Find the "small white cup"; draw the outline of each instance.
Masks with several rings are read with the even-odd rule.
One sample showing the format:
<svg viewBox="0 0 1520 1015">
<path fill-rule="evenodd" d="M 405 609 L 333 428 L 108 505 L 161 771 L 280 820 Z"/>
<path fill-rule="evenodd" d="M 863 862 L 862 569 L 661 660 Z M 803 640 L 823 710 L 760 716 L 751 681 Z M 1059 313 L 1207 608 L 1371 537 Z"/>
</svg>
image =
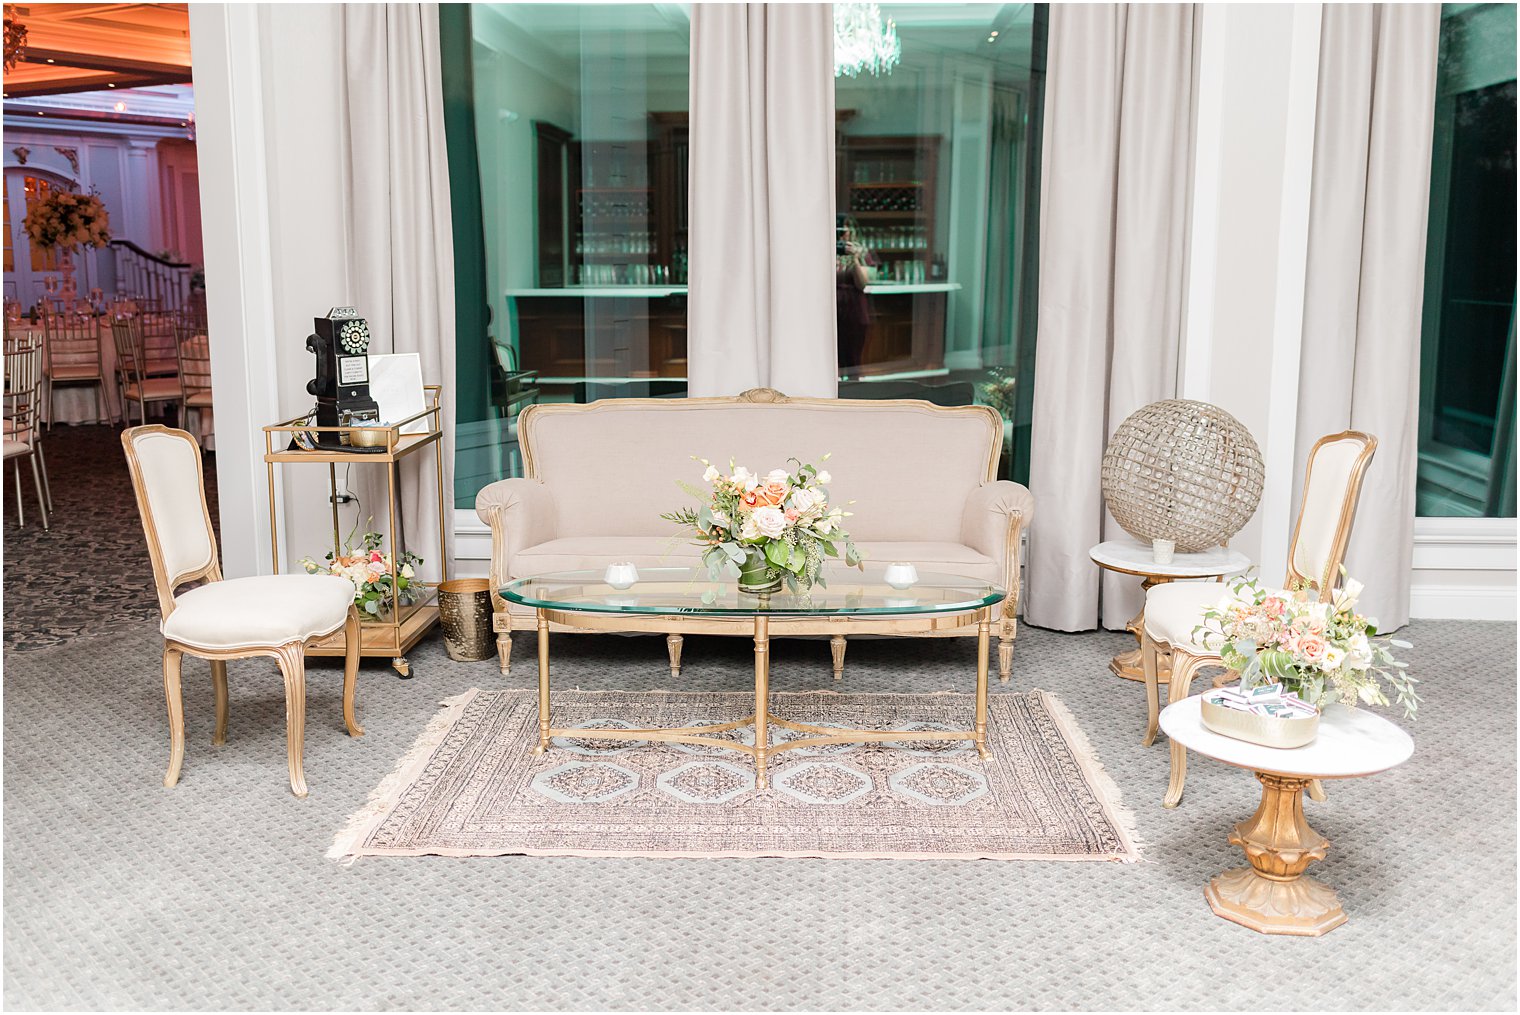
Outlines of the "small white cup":
<svg viewBox="0 0 1520 1015">
<path fill-rule="evenodd" d="M 894 562 L 887 566 L 884 573 L 884 579 L 888 585 L 899 590 L 906 590 L 918 581 L 918 574 L 914 565 L 910 563 Z"/>
<path fill-rule="evenodd" d="M 619 562 L 608 565 L 604 575 L 604 581 L 614 589 L 623 590 L 631 587 L 640 579 L 635 565 L 630 562 Z"/>
<path fill-rule="evenodd" d="M 1162 566 L 1173 563 L 1175 548 L 1175 540 L 1152 539 L 1152 548 L 1153 562 Z"/>
</svg>

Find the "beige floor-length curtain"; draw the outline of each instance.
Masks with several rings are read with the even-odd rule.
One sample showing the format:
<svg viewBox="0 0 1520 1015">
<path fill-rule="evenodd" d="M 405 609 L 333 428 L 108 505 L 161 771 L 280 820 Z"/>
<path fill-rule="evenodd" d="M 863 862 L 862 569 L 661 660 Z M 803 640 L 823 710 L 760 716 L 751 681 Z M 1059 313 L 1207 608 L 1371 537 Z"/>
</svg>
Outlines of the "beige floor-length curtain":
<svg viewBox="0 0 1520 1015">
<path fill-rule="evenodd" d="M 337 56 L 344 61 L 347 146 L 348 241 L 352 302 L 370 322 L 374 352 L 415 352 L 420 354 L 424 383 L 443 385 L 443 525 L 452 557 L 455 347 L 454 280 L 450 195 L 443 111 L 437 4 L 350 4 L 342 7 L 343 44 Z M 436 559 L 439 506 L 432 454 L 420 454 L 403 463 L 401 474 L 403 522 L 408 548 L 424 557 L 423 575 L 436 580 L 442 563 Z M 378 468 L 364 469 L 365 510 L 384 528 L 383 477 Z"/>
<path fill-rule="evenodd" d="M 794 396 L 834 397 L 837 392 L 834 281 L 834 99 L 832 53 L 832 7 L 827 4 L 754 4 L 698 4 L 692 8 L 690 148 L 690 262 L 688 320 L 689 391 L 692 396 L 734 394 L 755 386 L 772 387 Z"/>
<path fill-rule="evenodd" d="M 1185 245 L 1194 97 L 1194 9 L 1191 5 L 1055 4 L 1050 9 L 1042 182 L 1039 302 L 1030 486 L 1046 509 L 1037 513 L 1030 538 L 1026 616 L 1030 624 L 1070 631 L 1092 629 L 1099 621 L 1100 572 L 1087 555 L 1094 543 L 1123 535 L 1103 508 L 1098 474 L 1107 439 L 1124 417 L 1147 403 L 1175 395 L 1184 301 Z M 1121 628 L 1141 603 L 1137 578 L 1110 575 L 1102 580 L 1104 626 Z"/>
<path fill-rule="evenodd" d="M 1388 631 L 1408 622 L 1415 505 L 1421 319 L 1440 5 L 1325 5 L 1322 24 L 1298 416 L 1295 497 L 1301 496 L 1303 468 L 1315 439 L 1350 427 L 1376 435 L 1379 449 L 1366 479 L 1346 562 L 1349 573 L 1366 584 L 1362 607 Z"/>
</svg>

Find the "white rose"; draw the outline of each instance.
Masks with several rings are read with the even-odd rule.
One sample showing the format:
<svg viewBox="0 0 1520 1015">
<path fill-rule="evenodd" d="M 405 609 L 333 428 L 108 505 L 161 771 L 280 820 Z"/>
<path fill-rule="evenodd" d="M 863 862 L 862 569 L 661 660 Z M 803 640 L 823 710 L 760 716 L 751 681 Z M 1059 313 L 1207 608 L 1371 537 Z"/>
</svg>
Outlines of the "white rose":
<svg viewBox="0 0 1520 1015">
<path fill-rule="evenodd" d="M 751 519 L 761 535 L 773 539 L 780 537 L 786 528 L 786 519 L 784 513 L 777 507 L 760 507 L 751 513 Z"/>
<path fill-rule="evenodd" d="M 1348 657 L 1347 664 L 1348 668 L 1356 670 L 1366 670 L 1372 663 L 1372 653 L 1370 643 L 1365 634 L 1357 634 L 1348 641 Z"/>
<path fill-rule="evenodd" d="M 831 482 L 831 474 L 825 470 L 820 470 L 816 472 L 816 479 L 818 483 L 825 485 Z"/>
<path fill-rule="evenodd" d="M 758 477 L 745 468 L 741 466 L 736 468 L 733 474 L 730 478 L 730 482 L 747 492 L 756 488 L 759 484 Z"/>
<path fill-rule="evenodd" d="M 732 523 L 729 517 L 725 512 L 720 509 L 714 508 L 710 510 L 710 516 L 715 525 L 727 528 Z"/>
<path fill-rule="evenodd" d="M 790 475 L 786 470 L 780 469 L 773 469 L 765 478 L 765 483 L 786 484 L 790 481 Z"/>
<path fill-rule="evenodd" d="M 824 496 L 819 492 L 805 488 L 795 489 L 790 498 L 790 506 L 803 515 L 821 506 Z"/>
<path fill-rule="evenodd" d="M 408 564 L 403 566 L 401 573 L 403 577 L 409 580 L 416 576 L 412 565 Z"/>
<path fill-rule="evenodd" d="M 739 539 L 748 542 L 752 542 L 760 538 L 761 534 L 754 517 L 753 513 L 746 516 L 740 530 Z"/>
<path fill-rule="evenodd" d="M 710 484 L 721 478 L 721 474 L 713 465 L 708 465 L 702 476 L 703 481 Z"/>
</svg>

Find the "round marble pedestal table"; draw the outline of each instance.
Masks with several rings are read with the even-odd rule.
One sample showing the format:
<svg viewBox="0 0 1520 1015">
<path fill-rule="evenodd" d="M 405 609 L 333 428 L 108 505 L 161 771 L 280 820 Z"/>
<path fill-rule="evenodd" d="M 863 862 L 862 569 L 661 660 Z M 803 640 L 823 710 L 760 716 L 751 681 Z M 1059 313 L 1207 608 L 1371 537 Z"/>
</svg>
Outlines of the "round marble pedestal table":
<svg viewBox="0 0 1520 1015">
<path fill-rule="evenodd" d="M 1169 564 L 1156 564 L 1151 546 L 1126 538 L 1099 543 L 1089 550 L 1090 558 L 1102 568 L 1118 573 L 1143 577 L 1142 589 L 1147 590 L 1156 585 L 1183 579 L 1215 579 L 1242 572 L 1251 566 L 1249 557 L 1222 546 L 1198 553 L 1176 553 Z M 1115 655 L 1109 667 L 1114 675 L 1128 680 L 1145 681 L 1139 646 L 1144 628 L 1144 605 L 1125 628 L 1136 637 L 1137 648 Z M 1169 682 L 1169 668 L 1163 659 L 1158 676 L 1159 682 Z"/>
<path fill-rule="evenodd" d="M 1319 937 L 1348 919 L 1332 887 L 1302 873 L 1311 862 L 1325 858 L 1330 842 L 1306 824 L 1301 793 L 1311 780 L 1350 778 L 1376 774 L 1401 764 L 1413 754 L 1413 742 L 1400 727 L 1369 711 L 1332 704 L 1323 713 L 1315 741 L 1296 749 L 1262 747 L 1215 733 L 1203 725 L 1200 714 L 1201 696 L 1192 696 L 1168 706 L 1160 715 L 1160 725 L 1170 738 L 1187 749 L 1234 766 L 1253 771 L 1262 785 L 1262 800 L 1253 817 L 1234 826 L 1228 841 L 1242 849 L 1250 866 L 1231 870 L 1212 878 L 1204 894 L 1214 914 L 1263 933 Z"/>
</svg>

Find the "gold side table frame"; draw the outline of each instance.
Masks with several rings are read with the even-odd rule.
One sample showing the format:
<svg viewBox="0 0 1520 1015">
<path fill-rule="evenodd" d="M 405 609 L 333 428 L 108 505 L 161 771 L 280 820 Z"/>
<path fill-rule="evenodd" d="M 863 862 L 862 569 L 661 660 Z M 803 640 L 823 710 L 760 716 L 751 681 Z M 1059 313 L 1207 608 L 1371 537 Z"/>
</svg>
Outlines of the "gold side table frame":
<svg viewBox="0 0 1520 1015">
<path fill-rule="evenodd" d="M 990 619 L 991 606 L 960 614 L 927 614 L 882 618 L 883 632 L 896 634 L 943 629 L 947 621 L 960 626 L 977 624 L 977 674 L 973 728 L 962 731 L 843 730 L 800 723 L 772 715 L 769 708 L 770 627 L 773 620 L 784 621 L 787 634 L 831 634 L 831 622 L 825 618 L 811 620 L 756 613 L 753 618 L 755 709 L 751 715 L 730 722 L 699 727 L 636 729 L 577 729 L 551 726 L 549 623 L 593 629 L 628 630 L 629 616 L 537 608 L 539 737 L 533 753 L 546 753 L 553 737 L 686 743 L 722 748 L 750 755 L 755 767 L 757 789 L 768 787 L 768 760 L 788 750 L 835 744 L 912 741 L 973 741 L 980 760 L 990 756 L 986 744 Z M 687 633 L 737 634 L 741 620 L 715 618 L 695 621 Z M 768 744 L 768 730 L 772 726 L 815 735 L 773 747 Z M 754 725 L 756 732 L 754 745 L 736 743 L 714 735 Z"/>
<path fill-rule="evenodd" d="M 383 427 L 328 427 L 311 424 L 305 415 L 264 427 L 273 573 L 280 573 L 280 551 L 275 492 L 275 465 L 327 464 L 334 555 L 340 552 L 342 541 L 337 500 L 336 471 L 337 464 L 386 464 L 388 523 L 387 535 L 394 562 L 405 548 L 399 545 L 397 463 L 414 454 L 432 448 L 434 454 L 438 517 L 438 553 L 441 581 L 448 581 L 441 442 L 441 385 L 424 386 L 427 409 Z M 360 624 L 360 656 L 367 658 L 389 658 L 400 677 L 411 675 L 406 655 L 439 620 L 435 586 L 427 586 L 420 600 L 403 606 L 393 582 L 389 620 L 367 620 Z M 327 448 L 290 450 L 286 446 L 297 432 L 362 436 L 385 451 L 370 453 Z M 314 642 L 306 654 L 316 656 L 344 656 L 345 639 L 341 631 Z M 401 433 L 404 426 L 425 419 L 430 429 L 420 433 Z"/>
</svg>

